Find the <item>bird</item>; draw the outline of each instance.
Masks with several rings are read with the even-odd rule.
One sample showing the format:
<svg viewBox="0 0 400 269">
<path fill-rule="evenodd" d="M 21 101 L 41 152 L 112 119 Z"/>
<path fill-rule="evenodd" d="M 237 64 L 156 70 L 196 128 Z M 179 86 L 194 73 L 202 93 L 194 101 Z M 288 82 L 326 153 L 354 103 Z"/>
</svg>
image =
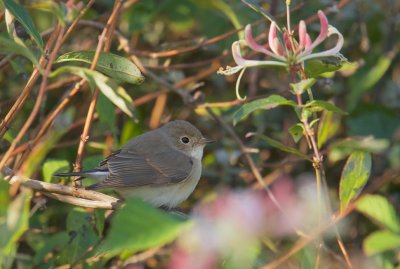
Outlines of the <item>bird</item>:
<svg viewBox="0 0 400 269">
<path fill-rule="evenodd" d="M 88 190 L 94 190 L 111 189 L 115 191 L 123 198 L 138 197 L 156 207 L 174 208 L 189 197 L 197 185 L 201 177 L 203 150 L 206 145 L 215 141 L 205 138 L 195 126 L 185 120 L 174 120 L 157 129 L 152 130 L 131 139 L 119 150 L 113 153 L 100 162 L 99 166 L 93 169 L 79 172 L 58 173 L 54 176 L 76 176 L 93 178 L 99 182 L 85 188 Z"/>
</svg>

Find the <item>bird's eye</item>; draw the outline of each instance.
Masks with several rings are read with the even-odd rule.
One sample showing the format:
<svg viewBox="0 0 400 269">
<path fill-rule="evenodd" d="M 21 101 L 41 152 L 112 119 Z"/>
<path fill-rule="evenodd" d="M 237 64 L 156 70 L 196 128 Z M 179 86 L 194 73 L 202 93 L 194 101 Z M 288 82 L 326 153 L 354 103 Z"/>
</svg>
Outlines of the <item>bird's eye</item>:
<svg viewBox="0 0 400 269">
<path fill-rule="evenodd" d="M 189 138 L 185 136 L 181 138 L 181 142 L 185 144 L 188 144 L 190 140 L 189 139 Z"/>
</svg>

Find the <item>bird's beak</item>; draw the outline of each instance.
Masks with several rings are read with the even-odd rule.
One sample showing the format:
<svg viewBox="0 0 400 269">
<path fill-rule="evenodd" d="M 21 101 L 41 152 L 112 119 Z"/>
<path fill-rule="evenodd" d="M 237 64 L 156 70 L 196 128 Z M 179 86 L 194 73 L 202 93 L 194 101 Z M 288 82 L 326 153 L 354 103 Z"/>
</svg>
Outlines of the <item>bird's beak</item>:
<svg viewBox="0 0 400 269">
<path fill-rule="evenodd" d="M 204 145 L 215 142 L 217 141 L 209 139 L 203 137 L 203 138 L 200 139 L 199 143 L 203 145 Z"/>
</svg>

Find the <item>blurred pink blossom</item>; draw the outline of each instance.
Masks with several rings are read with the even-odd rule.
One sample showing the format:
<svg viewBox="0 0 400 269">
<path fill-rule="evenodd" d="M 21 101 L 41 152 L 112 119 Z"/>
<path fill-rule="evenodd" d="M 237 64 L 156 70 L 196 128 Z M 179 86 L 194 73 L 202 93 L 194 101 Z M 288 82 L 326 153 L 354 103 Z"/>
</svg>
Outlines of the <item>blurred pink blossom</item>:
<svg viewBox="0 0 400 269">
<path fill-rule="evenodd" d="M 296 226 L 300 225 L 304 218 L 310 218 L 311 211 L 307 208 L 308 204 L 301 201 L 295 193 L 292 181 L 287 176 L 275 183 L 272 188 L 274 194 L 285 214 L 280 211 L 263 190 L 257 191 L 253 190 L 233 191 L 223 190 L 213 202 L 203 204 L 194 209 L 192 216 L 193 224 L 178 240 L 170 264 L 171 269 L 209 269 L 218 268 L 221 264 L 230 265 L 226 268 L 249 268 L 254 262 L 258 254 L 261 238 L 266 236 L 272 238 L 293 234 Z"/>
</svg>

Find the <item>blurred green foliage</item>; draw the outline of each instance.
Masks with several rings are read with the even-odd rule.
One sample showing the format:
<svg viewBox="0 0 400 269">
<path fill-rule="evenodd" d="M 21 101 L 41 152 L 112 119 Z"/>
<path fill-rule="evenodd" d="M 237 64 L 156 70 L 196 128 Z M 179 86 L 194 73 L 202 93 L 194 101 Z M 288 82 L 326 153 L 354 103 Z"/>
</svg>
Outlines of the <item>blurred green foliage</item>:
<svg viewBox="0 0 400 269">
<path fill-rule="evenodd" d="M 360 193 L 361 187 L 389 171 L 400 171 L 400 159 L 400 3 L 394 0 L 353 0 L 337 9 L 335 1 L 292 1 L 293 8 L 300 5 L 292 14 L 293 24 L 312 15 L 319 9 L 330 10 L 329 20 L 344 36 L 345 44 L 341 52 L 349 61 L 339 70 L 336 62 L 328 61 L 310 61 L 307 65 L 308 75 L 317 80 L 313 88 L 314 99 L 326 101 L 309 104 L 309 118 L 313 112 L 323 113 L 318 124 L 318 146 L 326 158 L 324 163 L 330 196 L 334 209 L 343 208 Z M 176 238 L 191 223 L 136 201 L 130 201 L 120 210 L 110 215 L 103 210 L 78 208 L 23 189 L 18 191 L 1 178 L 0 183 L 0 268 L 51 268 L 67 265 L 77 268 L 99 268 L 120 267 L 138 251 L 167 244 Z M 148 75 L 140 86 L 105 70 L 88 71 L 85 64 L 68 62 L 62 75 L 49 77 L 49 86 L 38 116 L 19 145 L 26 145 L 34 137 L 47 115 L 56 108 L 77 81 L 70 73 L 85 77 L 102 90 L 96 108 L 98 119 L 94 121 L 85 155 L 83 168 L 93 168 L 104 157 L 121 146 L 129 139 L 148 130 L 152 120 L 158 125 L 171 119 L 180 118 L 190 120 L 209 137 L 219 141 L 206 149 L 202 179 L 194 193 L 180 208 L 187 213 L 197 204 L 215 198 L 218 188 L 253 188 L 255 181 L 234 139 L 210 117 L 204 107 L 188 104 L 177 94 L 168 91 Z M 178 84 L 188 78 L 190 82 L 178 87 L 193 95 L 198 93 L 210 104 L 234 100 L 236 78 L 217 75 L 215 66 L 235 65 L 229 51 L 232 44 L 243 32 L 223 36 L 238 27 L 264 19 L 252 28 L 265 44 L 269 21 L 239 0 L 198 1 L 194 0 L 143 0 L 122 9 L 116 28 L 129 42 L 133 52 L 148 69 L 169 82 Z M 307 140 L 302 139 L 302 127 L 298 125 L 298 116 L 289 107 L 277 106 L 295 104 L 289 84 L 293 82 L 284 69 L 253 69 L 247 71 L 241 82 L 241 91 L 249 98 L 258 99 L 240 106 L 228 104 L 211 108 L 215 113 L 230 124 L 236 124 L 234 130 L 248 147 L 258 149 L 258 154 L 251 154 L 263 177 L 290 178 L 299 194 L 302 181 L 314 181 L 311 164 L 303 160 L 310 159 Z M 21 93 L 42 53 L 49 32 L 58 22 L 69 26 L 88 1 L 77 1 L 69 6 L 63 1 L 31 1 L 1 0 L 0 8 L 0 114 L 3 119 Z M 362 214 L 353 213 L 346 227 L 340 231 L 356 268 L 364 268 L 375 262 L 377 268 L 398 268 L 400 191 L 398 182 L 385 182 L 379 193 L 363 196 L 355 208 Z M 72 182 L 50 176 L 57 171 L 68 171 L 75 158 L 82 128 L 92 94 L 90 87 L 84 87 L 71 101 L 35 147 L 26 147 L 27 158 L 22 167 L 24 174 L 47 182 L 68 184 Z M 95 51 L 100 31 L 89 22 L 105 24 L 115 1 L 103 0 L 95 3 L 82 18 L 88 23 L 79 25 L 62 45 L 58 56 L 75 51 Z M 256 267 L 270 262 L 295 243 L 293 236 L 278 236 L 263 239 L 257 250 Z M 0 152 L 5 153 L 32 111 L 40 83 L 38 82 L 0 142 Z M 318 254 L 311 243 L 295 255 L 292 263 L 301 268 L 313 268 Z M 166 268 L 173 248 L 168 245 L 156 257 L 142 261 L 144 268 Z M 278 15 L 285 11 L 284 1 L 261 1 L 255 2 L 275 17 L 282 26 L 287 18 Z M 343 167 L 368 167 L 356 175 L 345 171 L 341 176 L 349 179 L 347 193 L 339 192 L 340 180 Z M 140 98 L 167 93 L 167 99 L 157 119 L 154 97 L 144 101 Z M 118 38 L 114 37 L 109 51 L 128 60 L 130 55 L 121 49 Z M 333 238 L 326 237 L 328 251 L 340 256 L 340 251 Z M 328 268 L 344 268 L 344 264 L 327 257 Z M 314 22 L 307 26 L 315 39 L 320 26 Z M 21 25 L 6 21 L 5 7 Z M 152 57 L 151 53 L 172 52 L 170 57 Z M 61 73 L 61 63 L 53 67 L 53 74 Z M 265 134 L 245 138 L 248 131 Z M 372 157 L 370 162 L 356 154 Z M 259 59 L 263 56 L 258 54 L 250 56 Z M 14 31 L 6 30 L 15 25 Z M 217 37 L 218 41 L 206 42 Z M 270 100 L 279 94 L 278 100 Z M 96 255 L 106 251 L 108 255 Z M 90 63 L 90 57 L 83 57 Z"/>
</svg>

